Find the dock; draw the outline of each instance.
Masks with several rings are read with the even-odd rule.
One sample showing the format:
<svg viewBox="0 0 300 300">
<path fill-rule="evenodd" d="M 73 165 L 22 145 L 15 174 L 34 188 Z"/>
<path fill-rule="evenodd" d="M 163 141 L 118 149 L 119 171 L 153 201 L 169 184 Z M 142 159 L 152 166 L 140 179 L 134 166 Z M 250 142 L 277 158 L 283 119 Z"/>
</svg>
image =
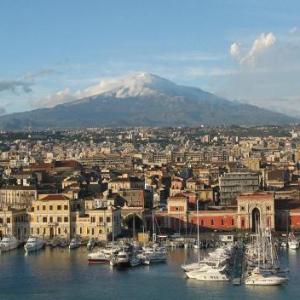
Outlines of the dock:
<svg viewBox="0 0 300 300">
<path fill-rule="evenodd" d="M 240 285 L 242 280 L 243 272 L 243 261 L 244 247 L 243 243 L 240 243 L 237 247 L 233 263 L 232 274 L 232 284 L 235 285 Z"/>
</svg>

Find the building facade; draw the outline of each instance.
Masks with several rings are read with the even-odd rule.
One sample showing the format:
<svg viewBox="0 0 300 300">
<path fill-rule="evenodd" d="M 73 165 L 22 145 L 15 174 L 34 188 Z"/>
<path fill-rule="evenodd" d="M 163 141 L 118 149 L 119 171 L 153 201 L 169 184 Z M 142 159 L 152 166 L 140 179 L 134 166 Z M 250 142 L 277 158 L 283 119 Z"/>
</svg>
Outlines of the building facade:
<svg viewBox="0 0 300 300">
<path fill-rule="evenodd" d="M 255 173 L 247 173 L 238 172 L 234 173 L 226 173 L 219 177 L 220 197 L 220 201 L 222 205 L 229 205 L 236 204 L 236 200 L 238 195 L 242 193 L 250 193 L 258 191 L 260 186 L 260 181 L 259 174 Z"/>
</svg>

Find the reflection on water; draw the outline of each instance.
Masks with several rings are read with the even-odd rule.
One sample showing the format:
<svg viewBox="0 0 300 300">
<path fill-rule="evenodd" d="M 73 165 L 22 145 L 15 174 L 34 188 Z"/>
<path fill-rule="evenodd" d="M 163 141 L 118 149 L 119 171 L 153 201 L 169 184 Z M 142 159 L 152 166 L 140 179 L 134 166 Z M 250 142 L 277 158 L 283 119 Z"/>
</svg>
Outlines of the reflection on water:
<svg viewBox="0 0 300 300">
<path fill-rule="evenodd" d="M 187 279 L 180 267 L 181 264 L 195 260 L 198 254 L 193 250 L 186 251 L 182 249 L 171 251 L 168 258 L 168 263 L 150 266 L 142 266 L 137 268 L 120 271 L 113 269 L 108 265 L 87 265 L 87 250 L 82 248 L 77 250 L 59 249 L 46 249 L 37 253 L 33 253 L 25 256 L 22 249 L 13 252 L 0 255 L 0 300 L 31 299 L 41 299 L 45 300 L 52 299 L 80 299 L 84 300 L 103 299 L 157 299 L 161 298 L 170 299 L 270 299 L 285 299 L 289 297 L 297 298 L 300 292 L 300 285 L 298 281 L 298 275 L 300 271 L 300 251 L 282 250 L 280 252 L 282 263 L 290 268 L 289 280 L 288 284 L 281 287 L 270 287 L 234 286 L 229 283 L 219 282 L 203 282 Z M 201 258 L 208 254 L 203 250 Z"/>
</svg>

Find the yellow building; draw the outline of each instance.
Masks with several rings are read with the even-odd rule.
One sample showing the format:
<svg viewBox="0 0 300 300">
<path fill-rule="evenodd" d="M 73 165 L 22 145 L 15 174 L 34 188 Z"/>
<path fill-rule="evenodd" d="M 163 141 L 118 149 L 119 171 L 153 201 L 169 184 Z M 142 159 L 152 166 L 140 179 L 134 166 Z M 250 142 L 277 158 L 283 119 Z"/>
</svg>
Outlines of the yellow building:
<svg viewBox="0 0 300 300">
<path fill-rule="evenodd" d="M 52 238 L 57 236 L 69 239 L 71 236 L 71 199 L 62 194 L 48 194 L 33 202 L 32 207 L 30 213 L 30 234 L 38 236 L 45 238 Z"/>
<path fill-rule="evenodd" d="M 27 213 L 25 209 L 12 209 L 7 207 L 0 210 L 0 239 L 5 235 L 11 234 L 21 241 L 25 241 L 28 237 L 29 233 L 29 228 L 28 217 Z"/>
<path fill-rule="evenodd" d="M 72 225 L 72 233 L 80 236 L 87 239 L 92 237 L 102 241 L 112 240 L 111 239 L 117 236 L 121 233 L 121 209 L 108 204 L 100 206 L 91 205 L 91 201 L 88 201 L 90 205 L 86 205 L 85 215 L 80 215 L 80 213 L 75 213 L 74 218 L 75 222 Z"/>
</svg>

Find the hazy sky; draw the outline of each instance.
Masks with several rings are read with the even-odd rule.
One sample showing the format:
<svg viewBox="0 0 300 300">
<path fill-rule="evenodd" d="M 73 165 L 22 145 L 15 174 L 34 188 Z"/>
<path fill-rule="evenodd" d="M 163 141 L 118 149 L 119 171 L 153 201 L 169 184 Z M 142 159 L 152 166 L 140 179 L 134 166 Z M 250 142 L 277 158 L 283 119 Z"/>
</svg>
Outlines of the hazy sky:
<svg viewBox="0 0 300 300">
<path fill-rule="evenodd" d="M 286 112 L 300 115 L 300 0 L 273 1 L 185 0 L 134 0 L 105 1 L 97 0 L 24 1 L 0 0 L 0 114 L 31 109 L 37 107 L 59 103 L 83 89 L 93 86 L 104 79 L 138 71 L 150 72 L 172 80 L 181 84 L 196 86 L 231 99 L 253 103 Z"/>
</svg>

